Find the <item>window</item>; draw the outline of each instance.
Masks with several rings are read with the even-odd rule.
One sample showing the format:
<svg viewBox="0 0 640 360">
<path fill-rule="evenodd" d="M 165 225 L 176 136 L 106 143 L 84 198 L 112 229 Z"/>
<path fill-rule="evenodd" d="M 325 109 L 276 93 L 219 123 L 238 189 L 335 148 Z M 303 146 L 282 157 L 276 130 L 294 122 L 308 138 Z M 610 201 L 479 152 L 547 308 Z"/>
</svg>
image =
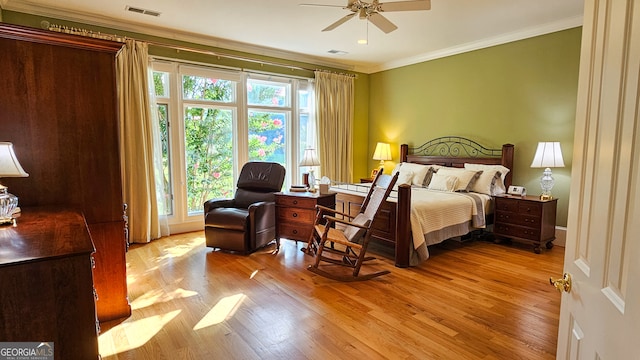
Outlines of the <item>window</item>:
<svg viewBox="0 0 640 360">
<path fill-rule="evenodd" d="M 248 161 L 272 161 L 282 164 L 288 170 L 284 185 L 301 182 L 297 164 L 307 144 L 312 143 L 308 130 L 311 116 L 309 100 L 308 80 L 225 70 L 160 61 L 154 61 L 153 71 L 158 118 L 161 133 L 165 189 L 168 195 L 162 205 L 172 225 L 194 224 L 192 230 L 201 229 L 203 204 L 207 199 L 232 197 L 240 165 Z"/>
<path fill-rule="evenodd" d="M 169 100 L 170 96 L 169 82 L 169 73 L 157 71 L 153 75 L 154 87 L 157 104 L 157 119 L 159 123 L 162 157 L 162 181 L 164 198 L 160 200 L 159 209 L 160 214 L 167 215 L 172 215 L 173 211 L 173 206 L 171 192 L 171 180 L 170 171 L 171 165 L 169 153 L 170 146 L 169 141 Z"/>
<path fill-rule="evenodd" d="M 270 161 L 279 163 L 286 167 L 287 163 L 286 148 L 289 141 L 289 131 L 287 131 L 291 116 L 291 86 L 288 80 L 262 80 L 258 77 L 252 76 L 247 81 L 248 127 L 249 161 Z"/>
</svg>

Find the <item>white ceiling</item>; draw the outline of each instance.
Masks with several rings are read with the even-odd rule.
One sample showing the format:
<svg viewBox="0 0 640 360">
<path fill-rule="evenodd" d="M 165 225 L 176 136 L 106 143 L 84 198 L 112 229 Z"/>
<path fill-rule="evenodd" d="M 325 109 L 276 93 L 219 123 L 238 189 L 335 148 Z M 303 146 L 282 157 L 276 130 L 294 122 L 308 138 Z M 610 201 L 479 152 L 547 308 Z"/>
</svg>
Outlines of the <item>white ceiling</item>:
<svg viewBox="0 0 640 360">
<path fill-rule="evenodd" d="M 188 41 L 231 49 L 330 66 L 367 73 L 399 67 L 440 57 L 578 26 L 582 25 L 583 0 L 432 0 L 430 11 L 388 12 L 383 14 L 399 28 L 387 35 L 370 23 L 368 27 L 368 45 L 358 45 L 357 40 L 367 36 L 367 21 L 354 18 L 332 31 L 322 32 L 324 28 L 350 12 L 341 8 L 299 6 L 303 3 L 346 5 L 346 0 L 79 0 L 0 0 L 2 9 L 29 13 Z M 156 17 L 125 11 L 127 6 L 160 12 L 160 16 Z M 329 50 L 346 51 L 346 55 L 332 55 Z"/>
</svg>

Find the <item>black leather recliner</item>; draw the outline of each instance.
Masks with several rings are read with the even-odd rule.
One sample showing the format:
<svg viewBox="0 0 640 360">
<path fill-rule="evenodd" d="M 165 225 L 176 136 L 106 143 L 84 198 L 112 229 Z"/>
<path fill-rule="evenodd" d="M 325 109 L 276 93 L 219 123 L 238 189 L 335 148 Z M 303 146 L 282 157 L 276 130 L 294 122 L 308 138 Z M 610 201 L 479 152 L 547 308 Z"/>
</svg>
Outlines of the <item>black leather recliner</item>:
<svg viewBox="0 0 640 360">
<path fill-rule="evenodd" d="M 238 180 L 234 199 L 212 199 L 204 203 L 204 213 L 206 246 L 216 248 L 248 254 L 266 245 L 276 238 L 276 223 L 275 192 L 281 191 L 285 175 L 285 169 L 281 164 L 270 162 L 248 162 L 242 168 Z"/>
</svg>

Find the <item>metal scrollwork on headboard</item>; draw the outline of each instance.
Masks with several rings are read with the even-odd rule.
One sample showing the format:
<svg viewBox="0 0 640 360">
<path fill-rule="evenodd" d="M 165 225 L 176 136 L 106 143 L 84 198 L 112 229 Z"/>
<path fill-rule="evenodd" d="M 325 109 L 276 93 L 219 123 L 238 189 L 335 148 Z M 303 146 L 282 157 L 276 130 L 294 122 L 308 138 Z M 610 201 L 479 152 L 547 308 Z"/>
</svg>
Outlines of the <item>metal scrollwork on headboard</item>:
<svg viewBox="0 0 640 360">
<path fill-rule="evenodd" d="M 502 153 L 502 149 L 489 149 L 472 140 L 460 137 L 452 136 L 447 136 L 434 139 L 426 143 L 414 148 L 409 148 L 409 153 L 414 155 L 425 156 L 463 157 L 500 157 Z"/>
</svg>

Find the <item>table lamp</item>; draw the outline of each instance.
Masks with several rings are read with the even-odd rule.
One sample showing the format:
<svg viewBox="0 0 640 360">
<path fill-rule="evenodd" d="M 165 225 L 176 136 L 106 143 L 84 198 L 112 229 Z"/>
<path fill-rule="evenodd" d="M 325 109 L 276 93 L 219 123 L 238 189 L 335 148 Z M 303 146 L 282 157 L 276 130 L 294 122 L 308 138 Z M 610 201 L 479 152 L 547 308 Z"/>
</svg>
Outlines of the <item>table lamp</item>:
<svg viewBox="0 0 640 360">
<path fill-rule="evenodd" d="M 375 149 L 373 157 L 374 160 L 380 160 L 380 170 L 382 170 L 384 166 L 384 161 L 392 159 L 391 155 L 390 146 L 388 143 L 378 142 Z"/>
<path fill-rule="evenodd" d="M 28 175 L 20 165 L 13 149 L 13 144 L 9 142 L 0 142 L 0 178 L 5 177 L 27 177 Z M 0 224 L 13 223 L 13 214 L 18 205 L 18 199 L 15 195 L 8 193 L 8 188 L 0 183 Z"/>
<path fill-rule="evenodd" d="M 564 165 L 560 142 L 539 142 L 531 167 L 534 168 L 545 168 L 542 175 L 540 182 L 542 190 L 540 197 L 541 200 L 552 200 L 551 190 L 554 185 L 554 180 L 552 176 L 551 168 L 556 167 L 564 167 Z"/>
<path fill-rule="evenodd" d="M 316 150 L 312 148 L 307 148 L 304 152 L 302 161 L 300 162 L 300 166 L 309 166 L 309 172 L 308 181 L 310 189 L 314 189 L 315 184 L 314 167 L 320 165 L 320 163 L 316 153 Z"/>
</svg>

